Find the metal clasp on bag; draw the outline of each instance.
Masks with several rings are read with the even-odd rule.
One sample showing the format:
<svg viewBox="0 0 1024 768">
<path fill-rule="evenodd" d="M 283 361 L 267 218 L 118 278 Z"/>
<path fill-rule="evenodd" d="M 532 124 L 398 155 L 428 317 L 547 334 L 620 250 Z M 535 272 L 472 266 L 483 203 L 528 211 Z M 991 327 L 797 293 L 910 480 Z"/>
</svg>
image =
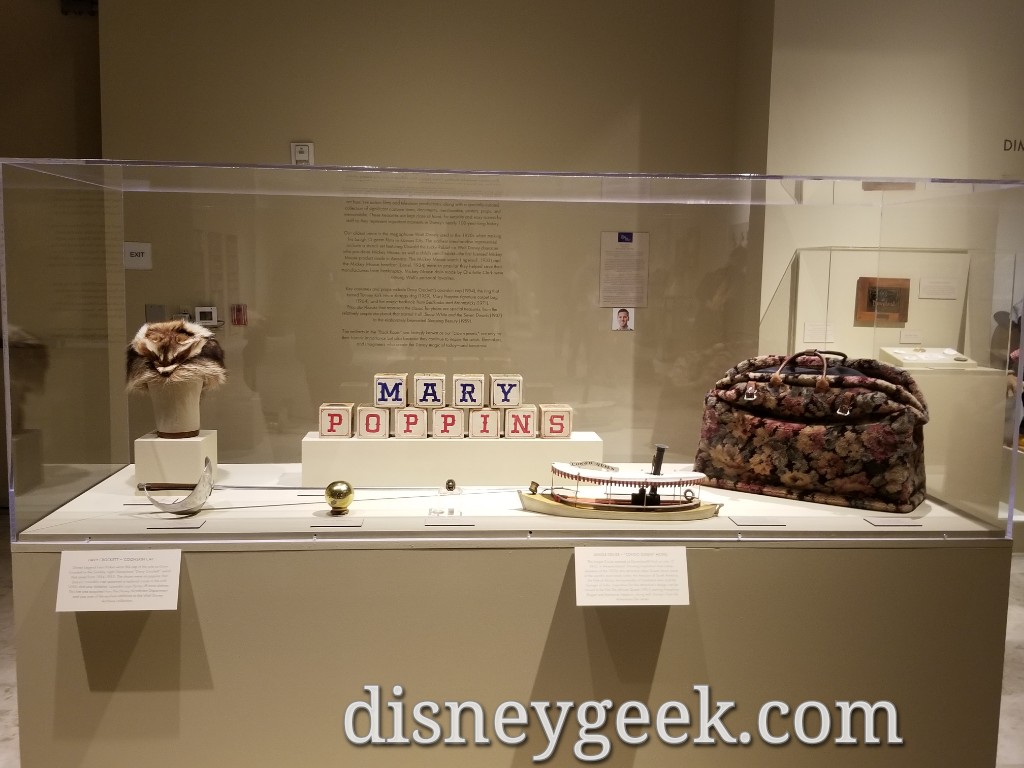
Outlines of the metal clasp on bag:
<svg viewBox="0 0 1024 768">
<path fill-rule="evenodd" d="M 848 416 L 851 412 L 851 406 L 852 398 L 847 395 L 844 395 L 837 408 L 836 413 L 840 416 Z"/>
<path fill-rule="evenodd" d="M 756 387 L 754 383 L 748 383 L 744 395 L 743 399 L 747 401 L 751 401 L 756 400 Z"/>
</svg>

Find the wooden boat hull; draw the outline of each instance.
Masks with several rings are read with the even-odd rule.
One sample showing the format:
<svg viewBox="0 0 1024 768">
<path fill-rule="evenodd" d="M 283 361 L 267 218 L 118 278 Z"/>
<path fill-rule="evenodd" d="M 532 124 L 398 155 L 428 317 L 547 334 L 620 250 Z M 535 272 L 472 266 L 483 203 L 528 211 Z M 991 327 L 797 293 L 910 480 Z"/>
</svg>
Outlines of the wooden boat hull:
<svg viewBox="0 0 1024 768">
<path fill-rule="evenodd" d="M 633 507 L 620 504 L 606 504 L 593 501 L 570 504 L 554 498 L 549 494 L 518 491 L 522 507 L 526 511 L 558 516 L 595 519 L 626 520 L 659 520 L 682 521 L 707 519 L 716 516 L 721 506 L 720 504 L 666 504 L 655 507 Z"/>
</svg>

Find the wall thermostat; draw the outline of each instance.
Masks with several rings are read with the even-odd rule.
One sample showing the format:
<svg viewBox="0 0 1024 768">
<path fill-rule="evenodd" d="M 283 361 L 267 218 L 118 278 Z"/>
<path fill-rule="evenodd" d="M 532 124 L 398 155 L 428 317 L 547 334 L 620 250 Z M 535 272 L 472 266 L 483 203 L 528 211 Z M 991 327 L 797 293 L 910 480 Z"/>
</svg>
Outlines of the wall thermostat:
<svg viewBox="0 0 1024 768">
<path fill-rule="evenodd" d="M 194 322 L 202 326 L 210 327 L 214 327 L 218 325 L 218 314 L 216 306 L 197 306 L 194 310 Z"/>
</svg>

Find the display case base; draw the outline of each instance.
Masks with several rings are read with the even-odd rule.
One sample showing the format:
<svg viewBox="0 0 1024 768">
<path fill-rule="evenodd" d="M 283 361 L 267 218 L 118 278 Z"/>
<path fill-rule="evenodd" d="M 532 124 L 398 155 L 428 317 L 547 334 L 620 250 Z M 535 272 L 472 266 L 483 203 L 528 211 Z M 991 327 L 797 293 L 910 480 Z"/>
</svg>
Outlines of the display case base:
<svg viewBox="0 0 1024 768">
<path fill-rule="evenodd" d="M 311 431 L 302 441 L 302 484 L 309 486 L 324 486 L 333 481 L 344 479 L 359 487 L 374 486 L 441 486 L 449 479 L 454 479 L 458 485 L 527 485 L 532 479 L 545 484 L 550 476 L 550 466 L 552 462 L 603 461 L 603 441 L 595 432 L 574 432 L 569 439 L 555 440 L 466 439 L 460 440 L 391 440 L 323 438 Z"/>
<path fill-rule="evenodd" d="M 216 479 L 217 457 L 217 432 L 213 430 L 201 430 L 199 436 L 191 438 L 171 439 L 157 437 L 154 431 L 135 440 L 135 483 L 196 483 L 203 471 L 206 458 L 209 458 L 214 468 L 214 475 Z"/>
</svg>

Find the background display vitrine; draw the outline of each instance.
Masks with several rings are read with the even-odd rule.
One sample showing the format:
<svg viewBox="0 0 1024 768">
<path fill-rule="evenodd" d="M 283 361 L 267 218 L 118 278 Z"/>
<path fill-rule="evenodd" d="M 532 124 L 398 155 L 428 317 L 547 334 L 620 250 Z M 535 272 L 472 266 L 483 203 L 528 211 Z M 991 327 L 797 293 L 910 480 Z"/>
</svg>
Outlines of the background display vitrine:
<svg viewBox="0 0 1024 768">
<path fill-rule="evenodd" d="M 490 706 L 509 698 L 674 698 L 702 682 L 729 687 L 729 698 L 758 704 L 764 697 L 893 699 L 903 708 L 909 743 L 878 759 L 983 763 L 994 750 L 1012 501 L 1005 368 L 1012 341 L 990 352 L 999 312 L 1010 314 L 1021 294 L 1022 189 L 1013 183 L 919 183 L 895 193 L 853 180 L 580 176 L 15 161 L 2 165 L 14 534 L 24 765 L 107 765 L 128 759 L 122 724 L 153 738 L 152 765 L 215 764 L 229 743 L 245 743 L 249 763 L 341 759 L 352 747 L 332 728 L 310 726 L 357 697 L 364 683 L 403 684 L 421 696 L 477 699 Z M 368 402 L 374 372 L 515 372 L 524 375 L 527 402 L 573 404 L 576 430 L 600 435 L 604 461 L 646 461 L 657 441 L 670 444 L 669 462 L 692 459 L 706 390 L 730 365 L 757 352 L 812 345 L 803 329 L 834 335 L 851 355 L 878 356 L 883 346 L 914 344 L 921 284 L 956 293 L 949 269 L 968 273 L 967 287 L 942 307 L 953 319 L 940 341 L 980 363 L 968 385 L 923 383 L 934 417 L 925 432 L 932 496 L 913 514 L 896 518 L 729 493 L 718 518 L 689 524 L 587 521 L 530 515 L 517 508 L 513 489 L 476 488 L 472 466 L 444 466 L 423 442 L 418 463 L 433 463 L 437 481 L 373 503 L 353 476 L 358 498 L 345 520 L 328 517 L 326 503 L 257 492 L 224 493 L 188 524 L 159 522 L 134 492 L 131 444 L 153 427 L 148 403 L 123 394 L 124 347 L 136 328 L 155 314 L 216 306 L 230 382 L 203 403 L 203 428 L 217 431 L 220 480 L 298 485 L 303 437 L 316 426 L 320 402 Z M 142 546 L 184 549 L 180 606 L 176 614 L 58 615 L 52 611 L 61 551 Z M 655 610 L 575 607 L 571 548 L 597 544 L 688 546 L 692 605 Z M 648 304 L 635 307 L 636 331 L 616 334 L 599 302 L 601 235 L 608 230 L 649 234 Z M 892 276 L 914 280 L 906 329 L 855 321 L 856 279 Z M 514 763 L 527 753 L 438 750 L 409 753 L 410 762 Z M 932 678 L 938 666 L 955 670 L 940 683 L 971 691 L 970 721 L 943 709 Z M 774 752 L 763 744 L 749 748 L 763 764 L 820 762 L 821 750 Z M 807 320 L 796 264 L 822 284 Z M 47 350 L 45 371 L 13 342 L 15 328 Z M 1001 469 L 994 484 L 977 467 L 978 445 Z M 840 648 L 823 667 L 794 648 Z M 146 244 L 151 268 L 138 269 L 124 244 Z M 381 498 L 409 486 L 398 461 Z M 283 719 L 280 702 L 300 687 L 309 696 Z M 828 267 L 808 266 L 824 241 L 850 244 L 828 250 Z M 249 662 L 259 656 L 277 669 L 257 684 Z M 830 759 L 860 761 L 860 753 L 829 746 Z M 444 497 L 438 489 L 452 477 L 465 493 Z M 362 751 L 359 759 L 388 762 L 394 755 Z M 752 681 L 788 679 L 775 693 Z M 637 762 L 662 759 L 654 748 L 636 753 Z M 955 439 L 966 418 L 974 441 Z"/>
</svg>

